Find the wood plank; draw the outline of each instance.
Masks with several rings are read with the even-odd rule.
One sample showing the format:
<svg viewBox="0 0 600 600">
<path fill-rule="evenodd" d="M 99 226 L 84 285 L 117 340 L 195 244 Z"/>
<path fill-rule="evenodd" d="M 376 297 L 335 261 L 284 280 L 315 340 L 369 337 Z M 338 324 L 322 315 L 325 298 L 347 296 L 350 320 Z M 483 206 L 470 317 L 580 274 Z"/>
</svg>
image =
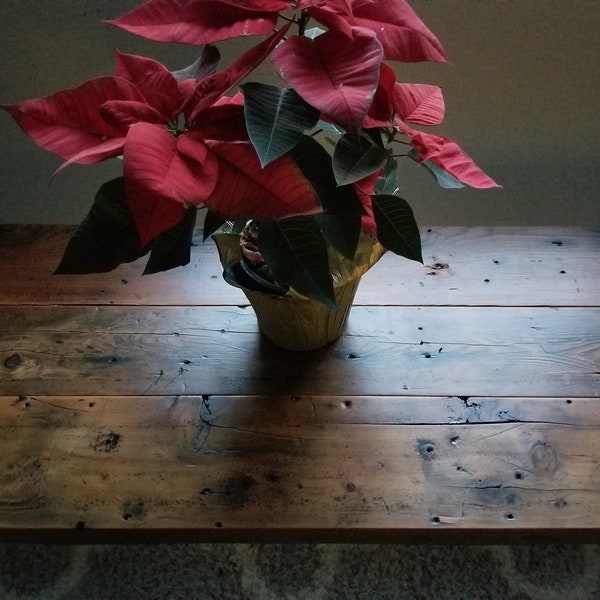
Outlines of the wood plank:
<svg viewBox="0 0 600 600">
<path fill-rule="evenodd" d="M 499 539 L 541 539 L 569 530 L 584 540 L 598 540 L 600 529 L 600 403 L 599 399 L 545 400 L 527 406 L 528 422 L 504 422 L 502 415 L 529 403 L 529 399 L 473 399 L 472 406 L 463 405 L 472 418 L 474 404 L 493 404 L 494 422 L 450 423 L 461 405 L 446 398 L 362 398 L 348 407 L 339 396 L 284 397 L 157 397 L 0 397 L 0 537 L 51 534 L 79 540 L 93 539 L 94 531 L 115 537 L 139 533 L 163 538 L 163 532 L 204 540 L 252 539 L 341 541 L 360 534 L 360 540 L 444 539 L 444 531 L 455 542 L 475 533 L 481 541 L 487 531 Z M 347 417 L 354 411 L 376 416 L 377 423 L 356 423 Z M 422 424 L 420 402 L 427 402 L 430 423 Z M 591 413 L 589 425 L 578 424 L 584 411 Z M 390 402 L 387 407 L 387 416 L 382 419 L 381 405 Z"/>
<path fill-rule="evenodd" d="M 597 306 L 600 298 L 600 230 L 592 228 L 522 227 L 435 227 L 422 229 L 424 266 L 388 254 L 366 275 L 357 295 L 356 305 L 422 305 Z M 110 273 L 81 276 L 52 276 L 73 227 L 68 226 L 0 225 L 0 304 L 68 304 L 247 305 L 245 295 L 223 282 L 214 243 L 201 243 L 201 230 L 196 232 L 191 262 L 188 267 L 141 278 L 144 260 L 125 265 Z"/>
<path fill-rule="evenodd" d="M 0 393 L 21 395 L 54 394 L 281 394 L 507 396 L 594 397 L 600 395 L 600 308 L 392 307 L 353 307 L 346 334 L 327 349 L 300 354 L 283 351 L 260 338 L 252 310 L 233 307 L 151 307 L 25 306 L 21 307 L 0 307 L 0 331 L 4 331 L 0 351 Z"/>
</svg>

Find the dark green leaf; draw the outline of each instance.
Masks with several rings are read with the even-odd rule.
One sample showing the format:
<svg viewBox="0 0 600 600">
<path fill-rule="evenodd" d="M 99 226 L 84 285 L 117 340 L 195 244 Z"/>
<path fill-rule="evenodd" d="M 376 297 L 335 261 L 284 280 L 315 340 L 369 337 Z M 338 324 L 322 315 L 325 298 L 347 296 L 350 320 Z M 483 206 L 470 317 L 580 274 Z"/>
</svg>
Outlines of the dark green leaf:
<svg viewBox="0 0 600 600">
<path fill-rule="evenodd" d="M 399 192 L 398 170 L 399 171 L 397 162 L 394 158 L 390 156 L 387 161 L 381 177 L 378 181 L 375 188 L 375 193 L 382 195 L 391 195 L 396 196 Z"/>
<path fill-rule="evenodd" d="M 203 240 L 206 241 L 209 237 L 223 226 L 228 220 L 209 210 L 205 214 L 203 225 Z"/>
<path fill-rule="evenodd" d="M 356 182 L 372 174 L 385 165 L 389 155 L 388 151 L 377 144 L 367 135 L 346 133 L 338 141 L 335 148 L 333 158 L 333 171 L 338 185 L 344 185 Z"/>
<path fill-rule="evenodd" d="M 387 249 L 397 254 L 412 260 L 423 263 L 420 234 L 412 210 L 406 201 L 399 197 L 387 195 L 375 195 L 372 200 L 374 216 L 377 228 L 377 236 L 380 243 Z"/>
<path fill-rule="evenodd" d="M 95 201 L 86 217 L 76 230 L 68 243 L 61 261 L 55 272 L 57 274 L 79 274 L 111 271 L 122 263 L 132 261 L 146 254 L 149 249 L 140 247 L 140 240 L 133 217 L 127 204 L 124 181 L 121 176 L 102 185 L 95 197 Z"/>
<path fill-rule="evenodd" d="M 327 242 L 348 260 L 353 260 L 355 255 L 361 230 L 361 214 L 338 214 L 331 212 L 325 212 L 314 216 L 315 217 Z"/>
<path fill-rule="evenodd" d="M 194 208 L 187 209 L 183 218 L 178 224 L 166 231 L 160 234 L 152 244 L 152 249 L 143 274 L 145 275 L 163 271 L 188 264 L 190 260 L 190 250 L 196 221 L 197 209 Z"/>
<path fill-rule="evenodd" d="M 459 189 L 464 187 L 464 184 L 442 169 L 430 161 L 428 160 L 420 162 L 420 153 L 414 148 L 408 152 L 408 156 L 424 167 L 432 174 L 442 188 L 449 189 Z"/>
<path fill-rule="evenodd" d="M 329 266 L 327 246 L 316 220 L 310 216 L 301 216 L 274 222 L 260 222 L 258 232 L 258 245 L 264 259 L 275 279 L 279 282 L 293 287 L 298 293 L 319 301 L 332 308 L 337 308 Z"/>
<path fill-rule="evenodd" d="M 263 167 L 284 154 L 294 147 L 303 135 L 304 131 L 315 126 L 319 117 L 319 111 L 307 103 L 292 89 L 282 89 L 274 86 L 252 82 L 241 85 L 244 95 L 244 106 L 246 123 L 250 139 L 259 157 Z"/>
<path fill-rule="evenodd" d="M 345 131 L 339 126 L 324 120 L 318 120 L 317 126 L 321 129 L 326 132 L 342 135 Z M 330 138 L 328 138 L 329 143 L 334 147 L 336 142 Z"/>
<path fill-rule="evenodd" d="M 309 179 L 316 190 L 323 207 L 323 213 L 316 216 L 317 220 L 328 243 L 350 260 L 354 257 L 360 231 L 360 218 L 366 213 L 352 185 L 338 186 L 332 171 L 330 155 L 317 141 L 305 135 L 291 152 L 292 156 L 305 176 Z"/>
</svg>

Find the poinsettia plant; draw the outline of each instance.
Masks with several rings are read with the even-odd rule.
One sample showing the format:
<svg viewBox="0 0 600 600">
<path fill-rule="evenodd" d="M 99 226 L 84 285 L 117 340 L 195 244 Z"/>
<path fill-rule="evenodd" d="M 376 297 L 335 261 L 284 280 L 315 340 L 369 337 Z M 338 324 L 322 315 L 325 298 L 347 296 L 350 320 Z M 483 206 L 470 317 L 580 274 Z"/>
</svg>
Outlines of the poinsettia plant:
<svg viewBox="0 0 600 600">
<path fill-rule="evenodd" d="M 117 52 L 115 74 L 90 80 L 79 87 L 49 96 L 3 107 L 37 144 L 65 159 L 60 169 L 74 163 L 87 164 L 122 157 L 123 175 L 101 186 L 89 213 L 70 240 L 57 273 L 81 273 L 107 270 L 150 253 L 145 274 L 187 264 L 198 209 L 205 209 L 205 236 L 228 224 L 231 230 L 252 220 L 258 252 L 277 282 L 331 305 L 335 303 L 328 260 L 328 247 L 352 261 L 360 236 L 369 235 L 387 249 L 408 259 L 422 260 L 419 231 L 409 204 L 399 196 L 398 163 L 408 160 L 427 169 L 445 187 L 493 188 L 496 184 L 451 139 L 419 128 L 440 125 L 445 111 L 441 88 L 432 85 L 398 82 L 389 62 L 447 61 L 441 44 L 405 0 L 151 0 L 109 23 L 148 39 L 204 46 L 196 63 L 175 73 L 151 58 Z M 255 35 L 258 41 L 221 69 L 218 41 Z M 253 69 L 268 59 L 284 84 L 280 87 L 250 80 Z"/>
</svg>

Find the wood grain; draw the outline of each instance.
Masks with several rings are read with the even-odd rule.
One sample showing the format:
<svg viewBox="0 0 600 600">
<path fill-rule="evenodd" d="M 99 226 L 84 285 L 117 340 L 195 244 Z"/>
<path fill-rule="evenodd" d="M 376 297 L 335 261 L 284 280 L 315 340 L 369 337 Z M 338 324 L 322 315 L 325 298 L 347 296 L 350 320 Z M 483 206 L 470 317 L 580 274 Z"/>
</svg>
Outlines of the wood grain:
<svg viewBox="0 0 600 600">
<path fill-rule="evenodd" d="M 400 398 L 272 397 L 167 397 L 77 398 L 55 397 L 0 398 L 1 431 L 0 529 L 24 531 L 51 529 L 66 536 L 110 530 L 155 532 L 181 530 L 200 539 L 246 539 L 250 527 L 254 540 L 287 532 L 319 531 L 322 539 L 353 531 L 368 540 L 387 530 L 388 540 L 408 534 L 434 539 L 440 530 L 501 530 L 510 537 L 542 536 L 556 530 L 600 529 L 600 468 L 600 404 L 589 398 L 570 402 L 551 400 L 527 408 L 529 419 L 506 422 L 505 413 L 518 412 L 527 399 L 472 399 L 470 403 L 442 398 Z M 483 422 L 476 406 L 494 406 Z M 590 424 L 579 425 L 583 412 L 589 412 Z M 427 404 L 427 423 L 420 422 L 423 404 Z M 360 412 L 358 424 L 351 415 Z"/>
<path fill-rule="evenodd" d="M 600 231 L 589 228 L 423 228 L 425 266 L 387 255 L 364 277 L 344 335 L 326 349 L 304 353 L 285 352 L 260 337 L 254 314 L 241 293 L 223 282 L 213 243 L 201 244 L 198 230 L 189 267 L 142 278 L 140 261 L 102 275 L 51 276 L 73 228 L 58 226 L 0 226 L 0 541 L 119 542 L 146 541 L 266 541 L 451 543 L 600 542 Z"/>
<path fill-rule="evenodd" d="M 422 229 L 424 264 L 419 264 L 388 254 L 364 277 L 356 299 L 356 305 L 389 305 L 596 306 L 600 295 L 600 231 L 595 229 L 545 227 L 539 228 L 509 227 L 475 228 L 440 227 Z M 72 231 L 72 226 L 0 226 L 0 304 L 54 304 L 199 305 L 248 305 L 242 292 L 227 285 L 222 279 L 220 263 L 212 240 L 202 244 L 202 231 L 196 232 L 190 265 L 167 272 L 143 277 L 144 258 L 108 273 L 80 276 L 52 276 Z"/>
<path fill-rule="evenodd" d="M 304 353 L 285 352 L 260 338 L 252 310 L 234 307 L 140 307 L 24 306 L 0 308 L 0 330 L 4 332 L 0 353 L 0 394 L 266 394 L 270 393 L 358 395 L 472 395 L 584 397 L 600 395 L 600 308 L 503 308 L 481 307 L 353 307 L 346 334 L 331 346 L 321 350 Z"/>
</svg>

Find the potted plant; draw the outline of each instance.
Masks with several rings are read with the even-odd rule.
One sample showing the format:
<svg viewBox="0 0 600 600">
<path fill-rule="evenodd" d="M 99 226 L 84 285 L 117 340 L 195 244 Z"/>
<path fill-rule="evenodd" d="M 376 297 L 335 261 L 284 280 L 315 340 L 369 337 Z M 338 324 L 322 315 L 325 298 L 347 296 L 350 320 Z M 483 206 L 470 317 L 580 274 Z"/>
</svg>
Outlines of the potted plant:
<svg viewBox="0 0 600 600">
<path fill-rule="evenodd" d="M 205 208 L 204 237 L 213 236 L 217 242 L 227 281 L 243 288 L 256 310 L 261 330 L 281 345 L 297 350 L 327 344 L 340 334 L 360 276 L 387 250 L 411 260 L 422 261 L 419 231 L 409 204 L 399 196 L 398 163 L 411 162 L 428 170 L 443 187 L 493 188 L 496 184 L 451 139 L 420 128 L 439 125 L 444 116 L 444 100 L 438 86 L 398 82 L 390 62 L 447 61 L 442 45 L 405 0 L 150 0 L 110 23 L 137 35 L 159 41 L 192 44 L 204 47 L 197 62 L 175 73 L 151 58 L 117 53 L 115 73 L 53 95 L 3 107 L 36 143 L 66 160 L 58 171 L 73 163 L 90 164 L 120 156 L 124 175 L 101 186 L 89 213 L 70 240 L 56 273 L 84 273 L 104 271 L 149 254 L 144 273 L 151 273 L 187 264 L 198 209 Z M 228 65 L 220 69 L 219 41 L 255 35 L 257 41 Z M 281 86 L 251 80 L 251 71 L 268 59 L 283 82 Z"/>
</svg>

